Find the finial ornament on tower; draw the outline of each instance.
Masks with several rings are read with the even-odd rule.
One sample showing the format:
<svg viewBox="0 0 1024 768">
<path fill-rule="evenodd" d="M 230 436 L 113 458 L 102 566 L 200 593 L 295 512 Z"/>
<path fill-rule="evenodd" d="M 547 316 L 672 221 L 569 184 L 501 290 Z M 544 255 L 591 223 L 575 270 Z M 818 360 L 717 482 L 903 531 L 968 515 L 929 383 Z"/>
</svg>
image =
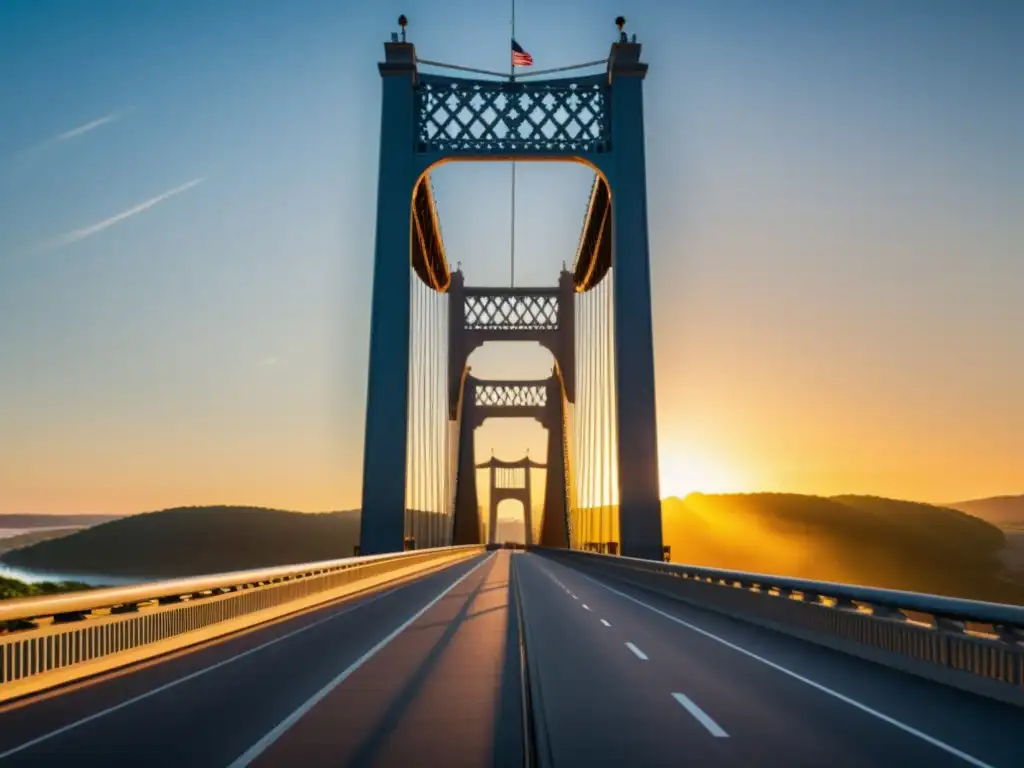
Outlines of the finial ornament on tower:
<svg viewBox="0 0 1024 768">
<path fill-rule="evenodd" d="M 615 19 L 615 23 L 619 30 L 620 36 L 619 43 L 627 43 L 628 39 L 626 34 L 624 31 L 624 27 L 626 23 L 626 18 L 623 16 L 619 16 Z"/>
<path fill-rule="evenodd" d="M 398 17 L 398 23 L 401 29 L 401 42 L 406 43 L 406 29 L 408 22 L 407 17 L 403 14 Z"/>
</svg>

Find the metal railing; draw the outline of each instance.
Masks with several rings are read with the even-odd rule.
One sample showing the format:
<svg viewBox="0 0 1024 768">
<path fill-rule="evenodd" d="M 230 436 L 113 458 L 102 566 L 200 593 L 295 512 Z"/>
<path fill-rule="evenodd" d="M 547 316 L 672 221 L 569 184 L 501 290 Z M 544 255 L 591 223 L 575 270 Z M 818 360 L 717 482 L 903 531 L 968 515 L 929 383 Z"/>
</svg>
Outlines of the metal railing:
<svg viewBox="0 0 1024 768">
<path fill-rule="evenodd" d="M 249 627 L 381 582 L 402 577 L 483 551 L 483 546 L 462 546 L 358 557 L 155 582 L 39 597 L 11 599 L 0 602 L 0 701 L 150 657 Z"/>
<path fill-rule="evenodd" d="M 694 566 L 573 550 L 542 550 L 547 555 L 573 561 L 702 608 L 710 609 L 954 686 L 1024 706 L 1024 607 L 887 589 Z"/>
</svg>

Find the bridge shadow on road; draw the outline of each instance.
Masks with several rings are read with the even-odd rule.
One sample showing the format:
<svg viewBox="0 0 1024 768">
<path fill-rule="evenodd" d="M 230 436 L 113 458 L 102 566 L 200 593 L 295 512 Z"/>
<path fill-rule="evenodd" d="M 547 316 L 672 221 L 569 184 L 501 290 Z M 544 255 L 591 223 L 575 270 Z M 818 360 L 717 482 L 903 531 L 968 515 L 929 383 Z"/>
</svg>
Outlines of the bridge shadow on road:
<svg viewBox="0 0 1024 768">
<path fill-rule="evenodd" d="M 292 727 L 256 765 L 325 765 L 381 768 L 434 765 L 450 768 L 520 768 L 524 763 L 522 687 L 515 604 L 510 589 L 510 554 L 499 551 L 380 651 Z"/>
</svg>

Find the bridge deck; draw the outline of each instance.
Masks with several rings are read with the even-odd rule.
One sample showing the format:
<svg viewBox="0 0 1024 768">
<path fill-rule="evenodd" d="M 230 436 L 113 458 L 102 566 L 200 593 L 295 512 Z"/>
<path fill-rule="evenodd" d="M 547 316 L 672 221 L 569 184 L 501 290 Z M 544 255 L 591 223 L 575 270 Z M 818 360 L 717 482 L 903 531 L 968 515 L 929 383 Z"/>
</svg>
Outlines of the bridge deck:
<svg viewBox="0 0 1024 768">
<path fill-rule="evenodd" d="M 515 618 L 509 606 L 509 577 L 521 590 L 538 731 L 554 766 L 865 766 L 1024 766 L 1024 742 L 1019 737 L 1020 709 L 934 683 L 601 578 L 540 555 L 499 552 L 454 565 L 387 590 L 335 604 L 155 662 L 0 708 L 0 766 L 239 766 L 243 765 L 462 766 L 522 765 L 521 726 Z"/>
</svg>

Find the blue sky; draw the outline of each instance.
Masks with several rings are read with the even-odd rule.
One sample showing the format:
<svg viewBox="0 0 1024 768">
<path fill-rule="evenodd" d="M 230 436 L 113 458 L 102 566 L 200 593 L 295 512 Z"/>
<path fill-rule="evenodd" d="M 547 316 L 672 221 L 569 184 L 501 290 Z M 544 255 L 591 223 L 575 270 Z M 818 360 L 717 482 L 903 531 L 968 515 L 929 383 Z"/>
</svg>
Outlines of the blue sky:
<svg viewBox="0 0 1024 768">
<path fill-rule="evenodd" d="M 335 1 L 6 0 L 0 11 L 0 384 L 0 511 L 130 511 L 186 503 L 252 503 L 313 510 L 358 504 L 375 202 L 381 44 L 404 11 L 420 56 L 491 69 L 507 67 L 508 6 L 461 1 L 359 3 L 358 10 Z M 645 47 L 648 164 L 663 484 L 668 492 L 771 489 L 826 493 L 853 491 L 942 501 L 1024 489 L 1024 178 L 1024 4 L 948 0 L 610 3 L 520 0 L 516 36 L 541 68 L 601 58 L 615 36 L 613 17 L 622 12 Z M 503 284 L 509 269 L 508 166 L 459 164 L 438 169 L 434 177 L 448 251 L 475 284 Z M 526 166 L 518 172 L 517 269 L 522 283 L 549 284 L 574 251 L 591 177 L 581 166 Z M 193 186 L 103 228 L 97 225 L 191 182 Z M 525 378 L 545 368 L 544 355 L 522 353 Z M 521 430 L 487 435 L 519 445 L 538 436 Z M 474 366 L 501 365 L 489 349 Z"/>
</svg>

